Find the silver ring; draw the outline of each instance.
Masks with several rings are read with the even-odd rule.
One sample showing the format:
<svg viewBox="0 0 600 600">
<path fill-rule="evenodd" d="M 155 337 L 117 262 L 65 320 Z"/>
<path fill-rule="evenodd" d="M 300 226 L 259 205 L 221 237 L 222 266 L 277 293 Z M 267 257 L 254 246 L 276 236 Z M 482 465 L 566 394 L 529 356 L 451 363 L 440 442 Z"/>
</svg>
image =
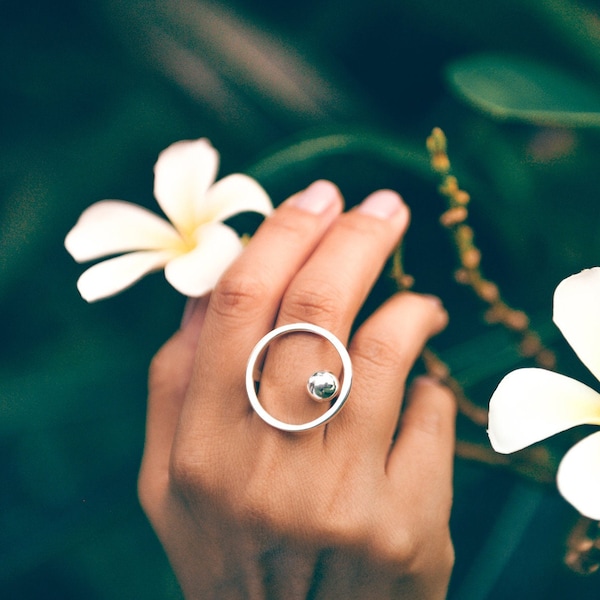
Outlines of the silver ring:
<svg viewBox="0 0 600 600">
<path fill-rule="evenodd" d="M 246 371 L 246 388 L 250 403 L 255 412 L 268 424 L 280 430 L 291 432 L 300 432 L 309 430 L 325 424 L 331 420 L 342 408 L 349 396 L 352 383 L 352 365 L 350 357 L 345 347 L 335 335 L 322 327 L 309 323 L 295 323 L 276 328 L 264 336 L 254 347 L 248 360 Z M 306 332 L 315 334 L 324 338 L 332 344 L 340 357 L 342 363 L 341 388 L 329 397 L 336 399 L 328 410 L 316 419 L 305 423 L 297 424 L 286 423 L 272 416 L 261 404 L 256 393 L 256 382 L 261 378 L 257 366 L 264 355 L 269 344 L 277 337 L 293 332 Z"/>
</svg>

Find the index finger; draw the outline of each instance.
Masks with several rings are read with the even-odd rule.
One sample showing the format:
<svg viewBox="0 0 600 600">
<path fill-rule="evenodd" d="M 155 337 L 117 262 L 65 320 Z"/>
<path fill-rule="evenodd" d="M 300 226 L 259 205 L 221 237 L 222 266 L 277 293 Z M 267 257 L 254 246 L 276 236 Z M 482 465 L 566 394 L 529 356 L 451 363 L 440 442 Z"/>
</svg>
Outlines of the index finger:
<svg viewBox="0 0 600 600">
<path fill-rule="evenodd" d="M 291 280 L 306 261 L 343 208 L 343 200 L 337 187 L 329 182 L 319 180 L 281 205 L 260 227 L 243 253 L 225 273 L 212 293 L 199 341 L 199 351 L 186 405 L 193 408 L 202 403 L 203 410 L 214 410 L 221 416 L 224 407 L 223 398 L 229 398 L 225 407 L 230 419 L 246 415 L 248 410 L 244 384 L 245 366 L 252 349 L 258 340 L 273 327 L 282 297 Z"/>
</svg>

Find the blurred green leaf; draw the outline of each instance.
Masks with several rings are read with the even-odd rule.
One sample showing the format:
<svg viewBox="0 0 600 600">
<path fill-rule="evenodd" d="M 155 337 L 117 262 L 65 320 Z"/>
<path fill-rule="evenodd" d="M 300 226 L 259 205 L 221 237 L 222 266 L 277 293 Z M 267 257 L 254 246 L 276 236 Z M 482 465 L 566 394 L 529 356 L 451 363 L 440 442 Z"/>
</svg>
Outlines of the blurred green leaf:
<svg viewBox="0 0 600 600">
<path fill-rule="evenodd" d="M 314 163 L 326 157 L 337 155 L 366 154 L 396 168 L 404 168 L 426 179 L 433 178 L 429 165 L 429 160 L 423 146 L 406 140 L 378 133 L 372 130 L 363 130 L 346 127 L 345 129 L 298 138 L 277 149 L 247 169 L 247 173 L 260 181 L 268 181 L 278 177 L 288 176 L 290 170 L 296 170 L 303 164 Z"/>
<path fill-rule="evenodd" d="M 537 22 L 548 25 L 553 39 L 553 46 L 563 49 L 562 55 L 574 52 L 578 59 L 586 62 L 588 66 L 598 73 L 600 69 L 600 23 L 597 3 L 578 0 L 545 0 L 541 2 L 537 0 L 520 0 L 519 4 L 521 8 L 525 7 L 535 15 Z"/>
<path fill-rule="evenodd" d="M 446 70 L 447 79 L 456 93 L 472 105 L 496 118 L 524 121 L 538 125 L 577 127 L 600 127 L 600 91 L 588 85 L 572 73 L 562 71 L 554 67 L 527 59 L 505 55 L 485 53 L 467 57 L 451 63 Z"/>
</svg>

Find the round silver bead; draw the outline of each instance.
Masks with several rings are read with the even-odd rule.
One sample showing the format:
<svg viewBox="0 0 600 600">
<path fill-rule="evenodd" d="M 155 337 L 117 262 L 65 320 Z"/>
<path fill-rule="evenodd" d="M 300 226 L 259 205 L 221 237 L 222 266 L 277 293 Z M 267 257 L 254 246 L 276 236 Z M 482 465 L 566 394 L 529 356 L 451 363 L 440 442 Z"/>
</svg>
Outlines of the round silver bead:
<svg viewBox="0 0 600 600">
<path fill-rule="evenodd" d="M 332 373 L 328 371 L 318 371 L 309 377 L 307 384 L 307 390 L 310 396 L 316 401 L 321 402 L 332 400 L 337 394 L 339 390 L 339 382 L 337 377 Z"/>
<path fill-rule="evenodd" d="M 340 411 L 350 396 L 353 378 L 352 362 L 348 352 L 343 344 L 333 333 L 319 326 L 309 323 L 293 323 L 278 327 L 261 338 L 251 351 L 246 368 L 245 384 L 250 404 L 258 416 L 267 424 L 282 431 L 289 432 L 306 432 L 329 423 Z M 276 418 L 263 407 L 257 395 L 256 385 L 260 380 L 260 365 L 269 344 L 278 337 L 297 332 L 312 333 L 325 339 L 332 345 L 338 354 L 342 364 L 341 372 L 342 378 L 335 399 L 331 398 L 331 404 L 323 414 L 309 422 L 301 423 L 287 423 Z"/>
</svg>

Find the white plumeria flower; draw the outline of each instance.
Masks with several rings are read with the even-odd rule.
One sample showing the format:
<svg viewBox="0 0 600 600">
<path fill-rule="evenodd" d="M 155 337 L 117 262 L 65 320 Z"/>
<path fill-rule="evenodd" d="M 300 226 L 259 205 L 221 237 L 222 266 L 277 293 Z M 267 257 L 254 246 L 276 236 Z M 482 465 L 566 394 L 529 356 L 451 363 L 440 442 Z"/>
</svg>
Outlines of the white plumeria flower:
<svg viewBox="0 0 600 600">
<path fill-rule="evenodd" d="M 510 372 L 501 382 L 490 400 L 489 427 L 488 433 L 494 450 L 501 453 L 511 453 L 558 433 L 582 424 L 600 425 L 600 394 L 586 385 L 563 375 L 537 368 L 527 368 Z M 600 267 L 585 270 L 562 281 L 555 290 L 553 320 L 578 356 L 596 378 L 600 381 Z M 561 461 L 557 475 L 557 484 L 561 493 L 580 513 L 594 520 L 600 520 L 600 431 L 586 437 L 571 448 Z"/>
<path fill-rule="evenodd" d="M 82 297 L 90 302 L 117 294 L 150 272 L 164 268 L 166 278 L 173 287 L 186 296 L 198 297 L 213 289 L 219 277 L 242 251 L 243 245 L 236 232 L 222 222 L 237 213 L 250 211 L 268 215 L 274 210 L 269 196 L 257 182 L 246 175 L 234 174 L 214 183 L 219 165 L 219 154 L 206 139 L 176 142 L 160 153 L 155 166 L 154 196 L 171 223 L 140 206 L 118 200 L 102 200 L 86 209 L 65 240 L 65 246 L 76 261 L 82 262 L 117 254 L 126 253 L 93 266 L 83 273 L 77 284 Z"/>
</svg>

